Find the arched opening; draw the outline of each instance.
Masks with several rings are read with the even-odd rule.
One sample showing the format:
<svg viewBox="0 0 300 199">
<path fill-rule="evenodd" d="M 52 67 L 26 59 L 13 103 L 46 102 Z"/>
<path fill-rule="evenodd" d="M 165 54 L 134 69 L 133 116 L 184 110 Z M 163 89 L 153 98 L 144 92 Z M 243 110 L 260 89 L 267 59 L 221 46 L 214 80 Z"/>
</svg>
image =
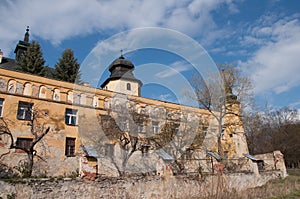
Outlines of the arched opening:
<svg viewBox="0 0 300 199">
<path fill-rule="evenodd" d="M 31 96 L 32 91 L 32 87 L 30 83 L 25 83 L 24 88 L 23 94 L 29 96 Z"/>
<path fill-rule="evenodd" d="M 10 93 L 15 93 L 16 89 L 16 81 L 14 80 L 9 80 L 7 88 L 7 91 Z"/>
<path fill-rule="evenodd" d="M 129 83 L 127 83 L 127 90 L 131 90 L 131 84 Z"/>
<path fill-rule="evenodd" d="M 40 86 L 39 94 L 39 98 L 46 98 L 46 87 L 44 86 Z"/>
<path fill-rule="evenodd" d="M 54 89 L 53 94 L 53 100 L 60 101 L 60 90 L 58 89 Z"/>
</svg>

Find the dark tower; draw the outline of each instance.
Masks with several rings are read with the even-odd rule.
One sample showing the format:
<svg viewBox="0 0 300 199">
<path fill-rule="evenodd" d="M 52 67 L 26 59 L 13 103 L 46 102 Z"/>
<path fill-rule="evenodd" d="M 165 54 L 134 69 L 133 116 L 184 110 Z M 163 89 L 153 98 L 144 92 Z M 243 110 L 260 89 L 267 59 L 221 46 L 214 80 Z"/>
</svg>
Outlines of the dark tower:
<svg viewBox="0 0 300 199">
<path fill-rule="evenodd" d="M 30 45 L 29 40 L 29 26 L 27 26 L 26 32 L 24 36 L 24 40 L 22 42 L 20 39 L 18 44 L 17 44 L 15 49 L 14 52 L 16 54 L 15 58 L 17 62 L 18 61 L 21 55 L 22 54 L 26 51 L 27 51 L 28 46 Z"/>
</svg>

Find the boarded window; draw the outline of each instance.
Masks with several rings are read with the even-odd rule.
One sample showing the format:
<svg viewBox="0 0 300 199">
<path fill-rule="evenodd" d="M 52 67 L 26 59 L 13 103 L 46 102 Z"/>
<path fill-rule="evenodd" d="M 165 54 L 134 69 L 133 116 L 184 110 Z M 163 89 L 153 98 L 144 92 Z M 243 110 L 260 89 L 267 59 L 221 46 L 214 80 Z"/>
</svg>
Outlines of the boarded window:
<svg viewBox="0 0 300 199">
<path fill-rule="evenodd" d="M 75 156 L 75 138 L 73 138 L 67 137 L 66 140 L 66 144 L 65 155 L 69 157 Z"/>
<path fill-rule="evenodd" d="M 26 149 L 29 150 L 30 148 L 30 146 L 33 140 L 32 138 L 17 138 L 16 146 L 22 148 L 22 149 Z"/>
</svg>

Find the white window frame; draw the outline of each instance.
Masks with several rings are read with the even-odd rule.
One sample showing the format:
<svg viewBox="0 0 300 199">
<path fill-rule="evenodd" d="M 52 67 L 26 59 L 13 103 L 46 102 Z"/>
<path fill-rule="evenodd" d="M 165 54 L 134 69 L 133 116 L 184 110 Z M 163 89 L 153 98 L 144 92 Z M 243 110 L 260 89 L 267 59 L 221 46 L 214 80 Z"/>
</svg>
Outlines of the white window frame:
<svg viewBox="0 0 300 199">
<path fill-rule="evenodd" d="M 152 130 L 153 134 L 158 134 L 159 132 L 159 122 L 153 121 L 152 124 Z"/>
<path fill-rule="evenodd" d="M 65 113 L 65 124 L 70 125 L 77 125 L 78 121 L 77 120 L 78 111 L 74 109 L 66 108 Z M 74 123 L 72 122 L 73 120 L 73 118 L 75 122 Z"/>
</svg>

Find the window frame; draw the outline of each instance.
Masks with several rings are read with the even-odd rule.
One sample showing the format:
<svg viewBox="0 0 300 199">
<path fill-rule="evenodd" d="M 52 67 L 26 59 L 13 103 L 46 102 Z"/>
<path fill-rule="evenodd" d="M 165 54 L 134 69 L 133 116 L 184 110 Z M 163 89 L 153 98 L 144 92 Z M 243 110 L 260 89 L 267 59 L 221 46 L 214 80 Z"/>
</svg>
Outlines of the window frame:
<svg viewBox="0 0 300 199">
<path fill-rule="evenodd" d="M 129 83 L 126 84 L 126 89 L 130 91 L 131 91 L 131 84 Z"/>
<path fill-rule="evenodd" d="M 157 121 L 152 121 L 152 133 L 155 134 L 159 134 L 159 122 Z"/>
<path fill-rule="evenodd" d="M 33 142 L 33 138 L 17 137 L 16 144 L 16 146 L 22 149 L 24 149 L 29 150 L 30 148 L 31 143 Z"/>
<path fill-rule="evenodd" d="M 66 108 L 65 111 L 65 124 L 67 125 L 76 126 L 78 123 L 78 110 L 74 109 Z M 74 123 L 73 121 L 74 119 Z"/>
<path fill-rule="evenodd" d="M 70 137 L 66 137 L 65 144 L 65 156 L 70 157 L 75 157 L 75 150 L 76 142 L 76 138 Z"/>
<path fill-rule="evenodd" d="M 21 101 L 20 100 L 18 104 L 17 115 L 17 119 L 21 120 L 25 120 L 28 121 L 32 120 L 33 113 L 32 115 L 33 107 L 33 103 Z"/>
<path fill-rule="evenodd" d="M 146 132 L 145 126 L 144 122 L 137 122 L 137 132 L 143 134 L 147 133 Z"/>
<path fill-rule="evenodd" d="M 0 118 L 4 117 L 3 116 L 4 100 L 4 98 L 0 98 Z"/>
<path fill-rule="evenodd" d="M 149 153 L 150 147 L 149 145 L 143 145 L 141 149 L 142 155 L 142 157 L 149 157 Z"/>
</svg>

